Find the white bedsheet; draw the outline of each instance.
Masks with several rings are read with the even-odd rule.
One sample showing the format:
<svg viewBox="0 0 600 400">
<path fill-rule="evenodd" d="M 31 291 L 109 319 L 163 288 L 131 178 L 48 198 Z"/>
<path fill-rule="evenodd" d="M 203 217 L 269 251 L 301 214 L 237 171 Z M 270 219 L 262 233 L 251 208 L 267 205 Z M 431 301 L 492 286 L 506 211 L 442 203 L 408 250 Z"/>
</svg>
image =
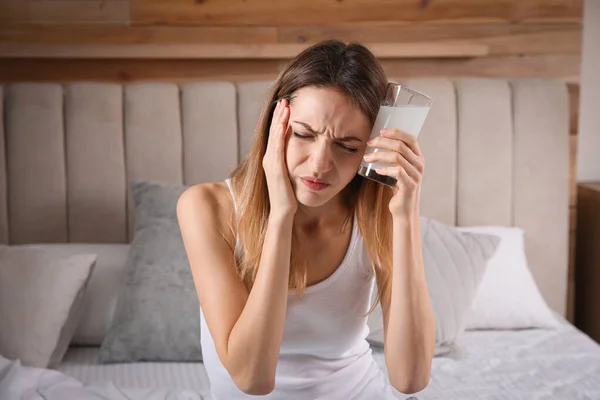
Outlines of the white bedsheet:
<svg viewBox="0 0 600 400">
<path fill-rule="evenodd" d="M 20 360 L 10 360 L 0 355 L 0 399 L 5 400 L 208 400 L 198 393 L 179 389 L 167 388 L 154 389 L 148 388 L 119 388 L 109 381 L 95 382 L 87 384 L 56 370 L 21 365 Z"/>
<path fill-rule="evenodd" d="M 420 400 L 443 399 L 448 400 L 463 400 L 467 399 L 490 400 L 500 399 L 525 400 L 559 399 L 564 400 L 600 400 L 600 346 L 561 317 L 555 314 L 562 326 L 556 330 L 545 330 L 537 329 L 514 331 L 466 331 L 457 343 L 465 350 L 462 359 L 434 358 L 431 382 L 427 388 L 415 395 Z M 376 357 L 379 364 L 383 365 L 383 352 L 377 352 Z"/>
<path fill-rule="evenodd" d="M 119 387 L 146 388 L 159 388 L 166 387 L 189 390 L 203 394 L 209 395 L 209 380 L 203 364 L 199 362 L 180 363 L 172 362 L 147 362 L 112 364 L 98 364 L 98 358 L 99 347 L 71 347 L 62 362 L 57 369 L 62 372 L 75 378 L 85 383 L 91 383 L 97 381 L 110 381 Z"/>
<path fill-rule="evenodd" d="M 565 400 L 600 400 L 600 346 L 557 315 L 562 324 L 558 330 L 484 331 L 470 331 L 463 333 L 458 342 L 464 353 L 457 359 L 434 357 L 431 382 L 426 389 L 414 395 L 420 400 L 493 400 L 497 399 L 526 400 L 558 399 Z M 97 348 L 71 348 L 63 362 L 57 369 L 85 383 L 111 380 L 117 387 L 150 388 L 160 388 L 167 387 L 194 391 L 209 399 L 209 382 L 202 363 L 143 363 L 96 365 Z M 383 350 L 374 347 L 374 358 L 385 372 Z"/>
</svg>

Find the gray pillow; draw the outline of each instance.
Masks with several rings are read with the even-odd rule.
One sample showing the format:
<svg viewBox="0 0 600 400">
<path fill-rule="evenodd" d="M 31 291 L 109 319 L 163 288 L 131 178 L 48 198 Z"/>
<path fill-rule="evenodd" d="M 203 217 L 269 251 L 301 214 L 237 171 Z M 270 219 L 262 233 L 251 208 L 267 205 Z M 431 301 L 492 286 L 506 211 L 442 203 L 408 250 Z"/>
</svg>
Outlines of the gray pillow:
<svg viewBox="0 0 600 400">
<path fill-rule="evenodd" d="M 176 216 L 177 200 L 187 186 L 145 181 L 132 181 L 130 186 L 135 208 L 135 230 L 128 256 L 126 271 L 122 281 L 112 324 L 102 344 L 99 355 L 100 362 L 105 363 L 144 361 L 201 361 L 199 304 L 192 276 Z"/>
<path fill-rule="evenodd" d="M 464 331 L 467 315 L 474 300 L 477 289 L 482 280 L 487 263 L 499 245 L 501 239 L 494 235 L 461 232 L 457 229 L 437 221 L 421 217 L 420 222 L 424 266 L 428 290 L 432 305 L 436 327 L 435 356 L 459 357 L 461 350 L 455 343 L 456 338 Z M 383 319 L 380 304 L 368 318 L 370 333 L 367 339 L 373 345 L 384 346 Z"/>
</svg>

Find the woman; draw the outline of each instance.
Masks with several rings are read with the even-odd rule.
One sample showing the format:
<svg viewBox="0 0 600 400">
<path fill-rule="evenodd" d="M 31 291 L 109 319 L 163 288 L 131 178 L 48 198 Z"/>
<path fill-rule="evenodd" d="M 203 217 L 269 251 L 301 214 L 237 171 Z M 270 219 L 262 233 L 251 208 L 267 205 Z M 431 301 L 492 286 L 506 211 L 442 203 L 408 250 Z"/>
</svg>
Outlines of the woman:
<svg viewBox="0 0 600 400">
<path fill-rule="evenodd" d="M 176 209 L 201 307 L 201 344 L 214 400 L 246 399 L 265 394 L 267 398 L 347 400 L 395 399 L 401 393 L 414 393 L 424 388 L 429 380 L 434 347 L 434 322 L 424 275 L 418 220 L 420 191 L 424 162 L 417 140 L 402 131 L 390 130 L 367 144 L 388 81 L 380 65 L 371 52 L 360 44 L 329 41 L 312 46 L 293 59 L 277 78 L 268 97 L 251 150 L 225 182 L 201 184 L 189 188 L 180 198 Z M 370 295 L 375 283 L 379 286 L 376 301 L 381 301 L 384 319 L 385 359 L 389 375 L 389 383 L 373 360 L 366 338 Z M 394 189 L 356 175 L 367 145 L 390 150 L 373 154 L 369 161 L 389 162 L 392 166 L 377 172 L 398 179 Z"/>
</svg>

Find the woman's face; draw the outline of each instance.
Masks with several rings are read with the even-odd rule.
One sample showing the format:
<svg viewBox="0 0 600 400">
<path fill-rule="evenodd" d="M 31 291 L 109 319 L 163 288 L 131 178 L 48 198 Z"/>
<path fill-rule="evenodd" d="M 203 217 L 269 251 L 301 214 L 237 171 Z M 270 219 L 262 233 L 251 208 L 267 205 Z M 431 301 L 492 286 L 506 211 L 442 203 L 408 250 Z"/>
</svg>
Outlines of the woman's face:
<svg viewBox="0 0 600 400">
<path fill-rule="evenodd" d="M 289 176 L 299 203 L 306 206 L 315 207 L 325 204 L 341 191 L 355 177 L 365 150 L 371 127 L 367 117 L 358 109 L 352 106 L 346 98 L 336 90 L 309 86 L 297 91 L 290 105 L 289 131 L 286 154 L 286 158 Z M 312 185 L 306 181 L 310 179 L 325 183 L 326 185 Z"/>
</svg>

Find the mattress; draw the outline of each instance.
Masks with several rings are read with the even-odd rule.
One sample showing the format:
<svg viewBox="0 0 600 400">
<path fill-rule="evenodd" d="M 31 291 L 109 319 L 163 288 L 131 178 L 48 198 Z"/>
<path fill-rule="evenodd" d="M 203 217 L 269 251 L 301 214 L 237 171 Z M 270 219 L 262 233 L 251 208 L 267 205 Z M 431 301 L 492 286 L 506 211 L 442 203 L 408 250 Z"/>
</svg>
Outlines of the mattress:
<svg viewBox="0 0 600 400">
<path fill-rule="evenodd" d="M 70 347 L 61 363 L 56 369 L 87 384 L 109 381 L 119 388 L 171 388 L 194 391 L 210 399 L 209 380 L 202 362 L 145 362 L 110 364 L 99 364 L 98 359 L 99 347 Z"/>
<path fill-rule="evenodd" d="M 553 330 L 534 329 L 507 331 L 468 331 L 463 333 L 457 341 L 459 351 L 453 358 L 443 357 L 434 357 L 431 381 L 427 388 L 415 395 L 420 400 L 467 400 L 520 399 L 527 400 L 560 399 L 575 400 L 579 399 L 600 400 L 600 346 L 557 314 L 558 319 L 562 322 L 560 328 Z M 202 363 L 156 363 L 152 362 L 100 365 L 97 361 L 98 348 L 85 348 L 71 347 L 61 364 L 57 369 L 85 383 L 109 381 L 122 388 L 161 388 L 168 387 L 194 391 L 210 399 L 208 378 Z M 379 348 L 373 348 L 373 355 L 380 368 L 386 373 L 383 350 Z"/>
<path fill-rule="evenodd" d="M 443 399 L 448 400 L 463 400 L 467 399 L 490 400 L 498 399 L 525 400 L 559 399 L 564 400 L 600 400 L 600 345 L 572 325 L 562 317 L 554 314 L 561 324 L 557 330 L 532 329 L 505 331 L 467 331 L 460 336 L 457 343 L 462 352 L 456 359 L 440 357 L 434 358 L 432 376 L 428 387 L 417 395 L 419 400 Z M 374 355 L 381 366 L 383 361 L 383 352 L 378 352 Z"/>
</svg>

